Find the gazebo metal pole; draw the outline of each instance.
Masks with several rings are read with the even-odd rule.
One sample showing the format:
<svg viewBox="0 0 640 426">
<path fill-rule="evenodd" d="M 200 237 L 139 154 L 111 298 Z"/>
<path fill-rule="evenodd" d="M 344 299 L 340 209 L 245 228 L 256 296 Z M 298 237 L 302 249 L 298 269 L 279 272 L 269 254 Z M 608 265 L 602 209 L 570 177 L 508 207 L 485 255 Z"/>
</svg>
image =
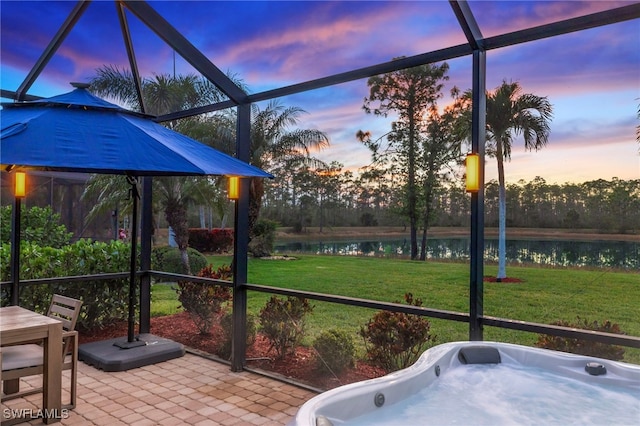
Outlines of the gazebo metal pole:
<svg viewBox="0 0 640 426">
<path fill-rule="evenodd" d="M 127 341 L 130 343 L 134 341 L 135 305 L 136 270 L 138 219 L 138 214 L 139 196 L 137 188 L 137 182 L 134 177 L 128 181 L 131 185 L 132 211 L 132 226 L 130 238 L 131 244 L 130 266 L 129 287 L 129 298 L 128 321 L 128 330 Z"/>
<path fill-rule="evenodd" d="M 153 225 L 152 198 L 152 188 L 153 178 L 149 176 L 143 178 L 142 197 L 141 226 L 140 269 L 148 272 L 151 268 L 151 257 Z M 151 282 L 150 274 L 146 273 L 140 277 L 140 289 L 139 304 L 140 308 L 139 319 L 139 333 L 150 333 Z"/>
<path fill-rule="evenodd" d="M 128 333 L 126 342 L 117 342 L 113 344 L 123 349 L 128 349 L 146 345 L 146 342 L 135 338 L 134 331 L 135 326 L 136 286 L 137 235 L 138 231 L 138 216 L 139 194 L 137 186 L 137 177 L 127 176 L 128 183 L 131 185 L 130 194 L 132 201 L 132 225 L 130 238 L 131 242 L 130 264 L 128 308 Z"/>
</svg>

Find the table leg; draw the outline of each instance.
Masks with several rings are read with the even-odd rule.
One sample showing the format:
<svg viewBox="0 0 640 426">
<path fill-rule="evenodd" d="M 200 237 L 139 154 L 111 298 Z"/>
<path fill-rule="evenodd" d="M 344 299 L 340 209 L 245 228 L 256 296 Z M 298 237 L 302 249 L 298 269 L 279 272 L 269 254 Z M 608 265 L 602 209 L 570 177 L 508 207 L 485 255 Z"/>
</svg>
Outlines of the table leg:
<svg viewBox="0 0 640 426">
<path fill-rule="evenodd" d="M 61 407 L 62 358 L 62 325 L 61 324 L 53 324 L 48 327 L 48 337 L 45 342 L 44 353 L 43 396 L 44 423 L 48 424 L 60 421 L 62 416 Z"/>
<path fill-rule="evenodd" d="M 20 384 L 19 379 L 14 379 L 12 380 L 7 380 L 3 381 L 3 392 L 7 395 L 18 393 L 19 391 Z"/>
</svg>

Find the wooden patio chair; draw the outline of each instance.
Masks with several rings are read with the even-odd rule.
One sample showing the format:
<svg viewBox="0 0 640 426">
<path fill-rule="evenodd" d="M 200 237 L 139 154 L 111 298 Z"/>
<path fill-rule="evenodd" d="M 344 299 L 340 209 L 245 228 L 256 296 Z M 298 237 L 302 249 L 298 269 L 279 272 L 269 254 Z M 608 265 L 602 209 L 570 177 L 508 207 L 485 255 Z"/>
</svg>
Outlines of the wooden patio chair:
<svg viewBox="0 0 640 426">
<path fill-rule="evenodd" d="M 3 383 L 3 390 L 2 401 L 42 392 L 42 388 L 31 389 L 19 392 L 20 378 L 43 374 L 44 348 L 38 344 L 26 344 L 13 346 L 2 347 L 0 357 L 2 369 L 1 376 Z M 74 330 L 80 311 L 82 301 L 59 295 L 53 295 L 51 304 L 48 310 L 47 316 L 58 319 L 62 322 L 63 334 L 63 361 L 62 370 L 71 370 L 70 387 L 70 403 L 62 408 L 74 409 L 76 404 L 78 345 L 78 332 Z"/>
</svg>

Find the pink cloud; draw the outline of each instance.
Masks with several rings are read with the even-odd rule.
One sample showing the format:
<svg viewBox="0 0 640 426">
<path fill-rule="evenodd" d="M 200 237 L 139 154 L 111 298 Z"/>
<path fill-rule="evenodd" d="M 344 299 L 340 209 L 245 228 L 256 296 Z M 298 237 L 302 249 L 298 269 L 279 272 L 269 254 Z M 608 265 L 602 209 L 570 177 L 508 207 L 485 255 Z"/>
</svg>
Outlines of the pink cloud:
<svg viewBox="0 0 640 426">
<path fill-rule="evenodd" d="M 222 55 L 217 57 L 217 62 L 227 64 L 236 63 L 255 70 L 246 74 L 249 81 L 265 80 L 274 81 L 298 82 L 356 68 L 390 60 L 395 56 L 416 54 L 447 46 L 453 40 L 461 43 L 463 35 L 456 27 L 447 32 L 439 31 L 437 37 L 416 34 L 416 28 L 406 24 L 418 13 L 414 10 L 415 3 L 402 3 L 402 7 L 390 2 L 386 7 L 362 13 L 357 20 L 347 16 L 336 16 L 333 20 L 311 19 L 290 27 L 279 28 L 273 33 L 264 33 L 255 38 L 237 43 Z M 422 32 L 442 30 L 429 21 L 426 14 Z M 314 10 L 314 16 L 322 13 Z M 214 51 L 211 56 L 217 56 Z"/>
<path fill-rule="evenodd" d="M 537 176 L 543 176 L 548 183 L 563 183 L 568 182 L 579 183 L 600 178 L 609 179 L 616 177 L 623 179 L 637 179 L 640 175 L 640 163 L 637 153 L 637 144 L 630 142 L 618 142 L 604 143 L 599 146 L 571 146 L 550 144 L 539 152 L 527 153 L 520 150 L 512 156 L 512 160 L 504 166 L 507 181 L 516 183 L 519 179 L 530 180 Z M 497 178 L 495 159 L 489 159 L 486 169 L 486 180 Z"/>
<path fill-rule="evenodd" d="M 591 14 L 629 5 L 634 2 L 624 1 L 606 0 L 608 1 L 569 1 L 539 2 L 534 8 L 536 15 L 545 20 L 553 20 L 568 19 L 579 16 Z"/>
<path fill-rule="evenodd" d="M 602 1 L 512 1 L 492 2 L 476 1 L 470 3 L 484 37 L 508 33 L 530 27 L 547 24 L 628 5 L 633 2 L 612 0 Z"/>
</svg>

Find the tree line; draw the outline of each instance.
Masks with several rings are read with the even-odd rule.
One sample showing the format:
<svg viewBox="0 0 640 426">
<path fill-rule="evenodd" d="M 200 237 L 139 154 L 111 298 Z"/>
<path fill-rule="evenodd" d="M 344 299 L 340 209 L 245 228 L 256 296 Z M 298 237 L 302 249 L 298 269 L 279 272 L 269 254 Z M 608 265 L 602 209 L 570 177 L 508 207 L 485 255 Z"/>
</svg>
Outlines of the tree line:
<svg viewBox="0 0 640 426">
<path fill-rule="evenodd" d="M 260 217 L 304 233 L 307 227 L 326 228 L 348 226 L 407 226 L 407 222 L 401 213 L 402 192 L 396 182 L 388 180 L 366 170 L 356 173 L 346 170 L 337 162 L 321 168 L 293 167 L 277 171 L 278 179 L 265 181 L 265 189 Z M 506 184 L 507 204 L 507 227 L 594 229 L 602 232 L 619 233 L 638 232 L 640 228 L 640 179 L 628 180 L 614 178 L 610 180 L 599 179 L 580 183 L 550 183 L 540 176 L 528 181 L 522 180 Z M 437 190 L 434 197 L 432 226 L 469 227 L 470 196 L 466 192 L 461 178 L 447 183 Z M 81 182 L 76 182 L 79 189 L 73 203 L 55 201 L 51 206 L 61 217 L 61 222 L 74 232 L 75 238 L 83 236 L 99 239 L 112 238 L 110 212 L 105 213 L 87 227 L 81 212 L 88 213 L 97 201 L 91 197 L 80 201 Z M 485 226 L 498 227 L 498 184 L 495 179 L 485 184 Z M 66 185 L 55 182 L 41 185 L 29 195 L 27 205 L 46 207 L 53 200 L 48 190 L 53 189 L 55 194 L 65 193 Z M 207 226 L 222 227 L 229 224 L 224 212 L 213 212 L 213 220 L 206 220 Z M 194 228 L 202 227 L 200 209 L 191 208 L 188 214 L 188 226 Z M 3 228 L 9 236 L 10 219 L 3 222 Z M 167 227 L 160 214 L 156 226 Z M 118 202 L 126 202 L 124 195 Z M 11 199 L 7 192 L 5 200 Z"/>
<path fill-rule="evenodd" d="M 402 213 L 401 199 L 404 191 L 392 181 L 381 179 L 376 175 L 364 173 L 358 174 L 344 170 L 340 164 L 332 163 L 329 167 L 317 169 L 301 168 L 296 170 L 288 169 L 286 177 L 267 182 L 261 216 L 302 233 L 308 227 L 329 227 L 352 226 L 408 226 L 407 219 Z M 579 183 L 548 183 L 543 177 L 537 177 L 530 181 L 521 180 L 506 184 L 507 206 L 506 222 L 508 227 L 588 229 L 614 233 L 637 232 L 640 228 L 640 179 L 626 180 L 615 178 L 608 180 L 600 179 Z M 469 226 L 470 196 L 465 192 L 464 183 L 460 179 L 438 187 L 433 196 L 431 226 Z M 499 217 L 499 185 L 495 179 L 485 184 L 485 226 L 497 228 Z"/>
</svg>

